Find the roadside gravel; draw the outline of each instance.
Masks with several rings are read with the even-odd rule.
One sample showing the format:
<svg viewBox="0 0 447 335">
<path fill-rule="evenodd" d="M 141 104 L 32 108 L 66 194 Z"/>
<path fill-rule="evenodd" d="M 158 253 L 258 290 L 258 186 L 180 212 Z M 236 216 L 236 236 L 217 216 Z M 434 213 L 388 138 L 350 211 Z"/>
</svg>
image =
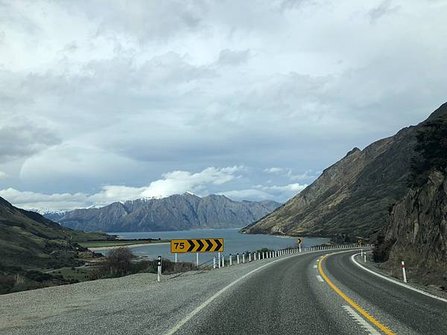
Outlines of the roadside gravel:
<svg viewBox="0 0 447 335">
<path fill-rule="evenodd" d="M 272 260 L 268 259 L 246 264 L 236 265 L 217 270 L 189 272 L 181 275 L 162 276 L 162 281 L 158 283 L 154 274 L 139 274 L 113 279 L 107 279 L 22 292 L 0 296 L 0 334 L 16 335 L 23 334 L 84 334 L 160 334 L 167 331 L 200 304 L 222 288 L 252 270 Z"/>
</svg>

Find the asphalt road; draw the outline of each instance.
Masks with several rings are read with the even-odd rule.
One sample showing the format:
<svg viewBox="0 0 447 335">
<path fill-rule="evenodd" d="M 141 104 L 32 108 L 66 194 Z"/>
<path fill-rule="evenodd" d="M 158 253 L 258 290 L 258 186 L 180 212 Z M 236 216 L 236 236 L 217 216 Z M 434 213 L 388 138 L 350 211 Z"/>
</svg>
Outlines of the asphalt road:
<svg viewBox="0 0 447 335">
<path fill-rule="evenodd" d="M 181 276 L 164 276 L 162 283 L 156 283 L 153 275 L 143 274 L 114 279 L 96 281 L 0 296 L 0 334 L 16 335 L 27 334 L 181 334 L 380 334 L 379 328 L 363 317 L 322 278 L 317 266 L 318 259 L 329 252 L 315 252 L 264 260 L 211 271 L 187 273 Z M 349 257 L 355 252 L 345 252 L 329 256 L 321 263 L 324 274 L 347 296 L 369 313 L 372 318 L 390 329 L 390 334 L 447 334 L 447 304 L 395 285 L 368 273 L 353 264 Z"/>
<path fill-rule="evenodd" d="M 319 278 L 320 272 L 315 267 L 320 254 L 308 254 L 291 258 L 268 267 L 253 275 L 250 279 L 240 284 L 237 288 L 218 298 L 203 311 L 178 330 L 176 334 L 379 334 L 383 333 L 377 326 L 366 320 L 326 283 Z M 447 334 L 447 303 L 422 295 L 379 278 L 359 268 L 350 259 L 355 252 L 334 254 L 326 258 L 323 263 L 322 270 L 339 289 L 368 313 L 376 322 L 389 329 L 389 334 Z"/>
<path fill-rule="evenodd" d="M 353 253 L 344 253 L 335 256 L 331 256 L 324 262 L 327 273 L 340 289 L 355 300 L 384 324 L 397 333 L 402 334 L 408 334 L 412 333 L 421 334 L 447 334 L 447 303 L 421 294 L 389 282 L 361 269 L 350 260 Z"/>
</svg>

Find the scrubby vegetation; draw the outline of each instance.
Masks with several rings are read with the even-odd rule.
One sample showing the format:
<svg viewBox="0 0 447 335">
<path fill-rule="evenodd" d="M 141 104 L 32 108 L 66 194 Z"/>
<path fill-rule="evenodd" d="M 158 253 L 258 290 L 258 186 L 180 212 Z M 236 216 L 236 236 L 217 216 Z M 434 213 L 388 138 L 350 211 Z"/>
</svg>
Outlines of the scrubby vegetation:
<svg viewBox="0 0 447 335">
<path fill-rule="evenodd" d="M 447 118 L 443 117 L 439 117 L 432 120 L 427 121 L 420 129 L 416 135 L 417 143 L 415 147 L 415 155 L 412 160 L 411 171 L 409 179 L 409 185 L 412 187 L 416 187 L 421 186 L 427 182 L 430 171 L 434 170 L 443 171 L 447 168 Z"/>
</svg>

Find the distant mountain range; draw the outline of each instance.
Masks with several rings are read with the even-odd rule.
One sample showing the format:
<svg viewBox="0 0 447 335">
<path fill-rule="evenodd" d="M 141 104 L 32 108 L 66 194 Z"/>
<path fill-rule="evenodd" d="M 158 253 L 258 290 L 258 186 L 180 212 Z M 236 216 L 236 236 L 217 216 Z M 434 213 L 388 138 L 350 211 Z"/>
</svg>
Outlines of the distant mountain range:
<svg viewBox="0 0 447 335">
<path fill-rule="evenodd" d="M 280 204 L 273 201 L 234 201 L 222 195 L 210 195 L 202 198 L 190 193 L 179 195 L 173 195 L 166 198 L 156 199 L 142 199 L 123 202 L 116 202 L 101 208 L 78 209 L 60 213 L 46 213 L 45 217 L 57 222 L 66 227 L 87 231 L 100 231 L 113 232 L 134 231 L 139 232 L 150 231 L 185 230 L 203 228 L 219 228 L 242 227 L 257 220 L 276 209 Z"/>
</svg>

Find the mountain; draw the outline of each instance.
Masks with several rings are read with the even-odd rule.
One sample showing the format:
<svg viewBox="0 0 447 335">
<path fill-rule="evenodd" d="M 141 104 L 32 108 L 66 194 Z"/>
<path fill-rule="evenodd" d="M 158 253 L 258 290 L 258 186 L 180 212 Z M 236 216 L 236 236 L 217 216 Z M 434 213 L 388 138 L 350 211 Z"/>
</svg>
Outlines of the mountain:
<svg viewBox="0 0 447 335">
<path fill-rule="evenodd" d="M 14 288 L 18 290 L 18 282 L 24 287 L 24 281 L 49 281 L 55 278 L 35 270 L 79 265 L 81 262 L 78 258 L 80 252 L 88 252 L 76 243 L 91 240 L 101 240 L 111 238 L 103 234 L 78 232 L 61 226 L 37 213 L 16 208 L 0 196 L 0 293 L 8 292 Z"/>
<path fill-rule="evenodd" d="M 286 234 L 288 235 L 337 237 L 346 239 L 367 238 L 375 237 L 387 225 L 390 213 L 395 203 L 402 199 L 409 191 L 408 179 L 412 173 L 411 168 L 415 153 L 418 131 L 428 122 L 434 118 L 447 113 L 447 104 L 444 104 L 425 121 L 418 125 L 402 129 L 394 136 L 374 142 L 363 150 L 355 148 L 339 161 L 325 170 L 318 179 L 299 194 L 270 214 L 256 222 L 246 227 L 242 231 L 248 233 Z"/>
<path fill-rule="evenodd" d="M 437 111 L 418 129 L 417 136 L 416 154 L 412 163 L 409 181 L 411 188 L 403 198 L 394 205 L 390 212 L 388 223 L 379 234 L 374 252 L 375 261 L 384 262 L 383 266 L 396 274 L 400 274 L 400 261 L 405 260 L 409 278 L 418 278 L 423 282 L 437 285 L 447 291 L 447 109 L 445 104 L 444 108 Z"/>
<path fill-rule="evenodd" d="M 246 201 L 236 202 L 222 195 L 211 195 L 202 198 L 189 193 L 181 195 L 174 195 L 160 199 L 142 199 L 123 202 L 116 202 L 101 208 L 76 209 L 65 213 L 46 214 L 47 217 L 52 219 L 67 227 L 88 231 L 105 231 L 109 232 L 132 231 L 152 231 L 185 230 L 199 228 L 219 228 L 240 227 L 248 224 L 264 216 L 277 208 L 280 204 L 273 201 L 264 201 L 258 202 Z"/>
</svg>

